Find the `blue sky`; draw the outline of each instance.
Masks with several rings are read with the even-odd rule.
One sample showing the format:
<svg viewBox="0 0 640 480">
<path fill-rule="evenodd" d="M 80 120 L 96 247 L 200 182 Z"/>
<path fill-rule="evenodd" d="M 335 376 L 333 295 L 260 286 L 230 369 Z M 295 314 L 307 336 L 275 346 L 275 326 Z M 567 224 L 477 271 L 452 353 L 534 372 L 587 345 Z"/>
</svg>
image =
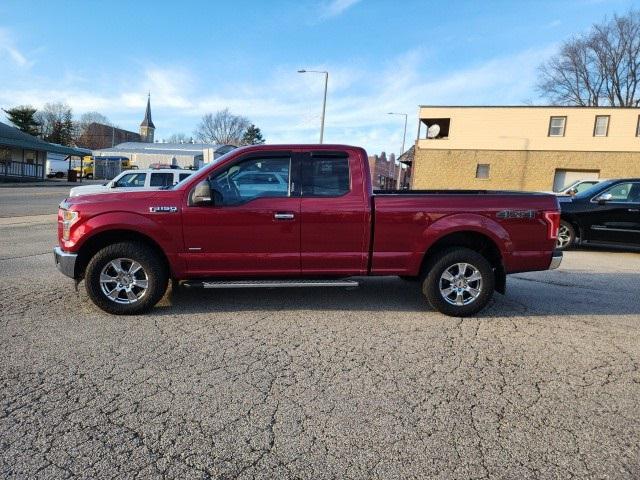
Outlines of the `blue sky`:
<svg viewBox="0 0 640 480">
<path fill-rule="evenodd" d="M 418 104 L 502 104 L 543 103 L 534 90 L 537 65 L 554 53 L 560 41 L 615 13 L 623 13 L 640 2 L 628 0 L 516 0 L 384 1 L 380 0 L 218 1 L 52 1 L 4 0 L 0 4 L 0 108 L 23 104 L 41 106 L 47 102 L 66 101 L 77 116 L 87 111 L 100 111 L 120 127 L 137 131 L 144 112 L 147 91 L 151 91 L 156 139 L 175 133 L 191 134 L 203 114 L 227 107 L 234 113 L 247 116 L 260 127 L 269 143 L 318 141 L 323 82 L 321 75 L 295 73 L 300 68 L 330 71 L 325 142 L 359 144 L 374 152 L 397 152 L 402 142 L 402 118 L 385 115 L 390 111 L 409 113 L 408 144 L 415 138 Z"/>
</svg>

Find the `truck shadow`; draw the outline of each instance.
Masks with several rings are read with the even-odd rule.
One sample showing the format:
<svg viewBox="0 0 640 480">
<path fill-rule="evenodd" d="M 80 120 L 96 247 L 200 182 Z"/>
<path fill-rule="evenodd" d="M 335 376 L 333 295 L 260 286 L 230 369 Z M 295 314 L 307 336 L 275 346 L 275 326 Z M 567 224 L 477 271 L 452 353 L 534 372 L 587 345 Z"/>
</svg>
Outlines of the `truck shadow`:
<svg viewBox="0 0 640 480">
<path fill-rule="evenodd" d="M 396 277 L 366 278 L 359 278 L 360 287 L 351 289 L 339 288 L 217 289 L 189 289 L 182 287 L 174 291 L 170 290 L 165 298 L 152 312 L 157 315 L 179 315 L 193 313 L 263 311 L 305 311 L 420 312 L 434 312 L 421 293 L 419 283 L 402 280 Z M 477 317 L 511 317 L 573 315 L 640 315 L 640 302 L 636 301 L 640 290 L 640 274 L 622 273 L 590 273 L 561 271 L 541 272 L 514 275 L 509 277 L 506 295 L 495 294 L 488 306 Z"/>
</svg>

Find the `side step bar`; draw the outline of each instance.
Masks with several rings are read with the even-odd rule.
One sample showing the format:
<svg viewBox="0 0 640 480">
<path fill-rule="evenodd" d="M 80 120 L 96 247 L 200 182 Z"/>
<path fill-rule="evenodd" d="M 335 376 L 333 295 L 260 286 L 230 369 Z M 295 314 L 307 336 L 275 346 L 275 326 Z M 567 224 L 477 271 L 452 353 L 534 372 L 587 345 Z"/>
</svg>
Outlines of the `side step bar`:
<svg viewBox="0 0 640 480">
<path fill-rule="evenodd" d="M 344 279 L 338 280 L 329 280 L 321 279 L 317 280 L 309 279 L 298 279 L 294 280 L 231 280 L 227 281 L 223 280 L 198 280 L 200 281 L 189 280 L 182 282 L 183 286 L 190 288 L 225 289 L 240 288 L 292 288 L 315 287 L 358 287 L 359 283 L 354 280 L 348 280 Z"/>
</svg>

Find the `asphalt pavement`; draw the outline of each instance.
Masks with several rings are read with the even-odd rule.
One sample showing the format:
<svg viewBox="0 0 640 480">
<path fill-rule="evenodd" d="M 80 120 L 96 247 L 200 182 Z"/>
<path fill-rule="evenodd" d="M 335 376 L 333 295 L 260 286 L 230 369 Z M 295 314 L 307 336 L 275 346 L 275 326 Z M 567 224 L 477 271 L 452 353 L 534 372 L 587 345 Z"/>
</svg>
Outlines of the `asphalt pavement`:
<svg viewBox="0 0 640 480">
<path fill-rule="evenodd" d="M 296 478 L 313 479 L 502 478 L 506 479 L 571 478 L 640 479 L 640 254 L 601 251 L 569 251 L 560 270 L 510 276 L 507 296 L 498 295 L 477 319 L 448 318 L 429 309 L 415 285 L 396 278 L 364 279 L 358 289 L 190 290 L 171 291 L 148 316 L 112 317 L 93 307 L 84 290 L 56 272 L 50 250 L 55 241 L 54 205 L 44 205 L 0 227 L 0 472 L 1 478 Z M 0 215 L 16 207 L 2 203 Z"/>
</svg>

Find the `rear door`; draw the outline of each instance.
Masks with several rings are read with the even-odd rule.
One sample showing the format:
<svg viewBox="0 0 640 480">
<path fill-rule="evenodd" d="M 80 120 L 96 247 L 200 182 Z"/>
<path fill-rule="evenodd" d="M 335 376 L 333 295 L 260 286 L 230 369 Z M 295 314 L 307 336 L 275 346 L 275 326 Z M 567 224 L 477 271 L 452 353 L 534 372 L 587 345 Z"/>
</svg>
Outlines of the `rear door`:
<svg viewBox="0 0 640 480">
<path fill-rule="evenodd" d="M 624 182 L 615 185 L 597 196 L 611 195 L 610 199 L 599 205 L 596 197 L 590 201 L 597 204 L 592 212 L 587 213 L 584 217 L 586 224 L 588 240 L 619 243 L 631 245 L 640 245 L 640 182 Z"/>
<path fill-rule="evenodd" d="M 302 157 L 301 172 L 302 181 L 301 204 L 301 269 L 303 274 L 314 275 L 356 275 L 366 273 L 368 256 L 369 198 L 364 189 L 365 182 L 361 160 L 356 155 L 341 151 L 318 151 L 304 153 Z"/>
</svg>

